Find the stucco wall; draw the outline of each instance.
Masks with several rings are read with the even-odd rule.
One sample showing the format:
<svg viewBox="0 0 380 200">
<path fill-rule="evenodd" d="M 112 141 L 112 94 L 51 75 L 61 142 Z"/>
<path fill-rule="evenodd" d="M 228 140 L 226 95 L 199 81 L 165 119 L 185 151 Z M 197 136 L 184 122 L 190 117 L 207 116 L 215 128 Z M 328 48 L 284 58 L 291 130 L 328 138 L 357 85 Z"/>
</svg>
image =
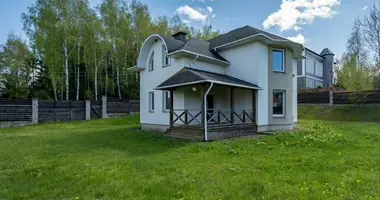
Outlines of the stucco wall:
<svg viewBox="0 0 380 200">
<path fill-rule="evenodd" d="M 268 108 L 269 104 L 268 93 L 268 46 L 262 43 L 257 42 L 253 42 L 245 45 L 240 46 L 220 52 L 221 55 L 230 61 L 231 65 L 226 68 L 226 74 L 258 85 L 263 90 L 259 90 L 257 96 L 258 100 L 257 117 L 258 115 L 257 124 L 260 125 L 268 125 Z M 249 106 L 252 107 L 252 100 Z"/>
<path fill-rule="evenodd" d="M 148 52 L 142 52 L 148 55 L 142 64 L 147 68 L 145 70 L 140 72 L 140 122 L 148 124 L 156 124 L 169 125 L 169 113 L 164 111 L 163 110 L 163 91 L 155 90 L 153 89 L 155 88 L 169 77 L 176 73 L 182 68 L 184 63 L 183 59 L 171 59 L 171 65 L 164 67 L 162 65 L 162 45 L 164 44 L 161 40 L 157 40 L 151 47 Z M 175 91 L 174 96 L 175 102 L 174 106 L 177 108 L 184 108 L 184 92 L 180 91 Z M 154 112 L 149 112 L 149 92 L 154 92 L 155 96 L 154 100 L 155 106 Z M 149 72 L 148 67 L 149 58 L 152 52 L 154 50 L 154 70 Z"/>
<path fill-rule="evenodd" d="M 269 115 L 268 120 L 270 125 L 276 125 L 293 124 L 293 111 L 294 113 L 293 107 L 294 105 L 293 100 L 294 96 L 293 91 L 293 74 L 297 74 L 295 70 L 297 69 L 296 63 L 294 63 L 293 54 L 291 50 L 285 50 L 285 73 L 273 72 L 273 63 L 272 58 L 273 46 L 268 49 L 269 60 L 268 58 L 269 67 L 268 69 L 269 81 L 268 90 L 269 96 L 269 102 L 268 111 Z M 285 115 L 282 117 L 273 117 L 273 90 L 284 90 L 286 98 L 285 99 Z"/>
</svg>

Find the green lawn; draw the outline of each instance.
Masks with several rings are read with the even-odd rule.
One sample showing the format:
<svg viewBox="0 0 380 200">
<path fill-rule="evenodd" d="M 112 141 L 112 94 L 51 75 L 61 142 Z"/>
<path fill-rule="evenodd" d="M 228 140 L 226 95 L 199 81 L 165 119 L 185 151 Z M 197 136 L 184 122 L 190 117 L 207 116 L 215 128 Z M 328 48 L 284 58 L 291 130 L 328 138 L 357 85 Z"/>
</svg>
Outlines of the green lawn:
<svg viewBox="0 0 380 200">
<path fill-rule="evenodd" d="M 7 129 L 0 130 L 0 199 L 158 199 L 184 199 L 208 199 L 212 200 L 225 199 L 338 199 L 380 199 L 380 124 L 370 123 L 325 122 L 315 121 L 300 121 L 301 131 L 294 134 L 282 134 L 260 138 L 245 138 L 207 143 L 173 139 L 138 130 L 137 118 L 59 124 L 42 125 L 31 127 Z"/>
</svg>

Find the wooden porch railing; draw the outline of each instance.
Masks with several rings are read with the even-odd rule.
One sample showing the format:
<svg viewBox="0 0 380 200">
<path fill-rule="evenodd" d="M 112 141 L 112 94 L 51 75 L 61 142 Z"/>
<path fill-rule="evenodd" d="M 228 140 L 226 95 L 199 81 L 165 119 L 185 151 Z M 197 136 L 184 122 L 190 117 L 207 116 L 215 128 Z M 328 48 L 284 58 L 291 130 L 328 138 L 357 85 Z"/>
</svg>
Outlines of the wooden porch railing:
<svg viewBox="0 0 380 200">
<path fill-rule="evenodd" d="M 255 115 L 255 110 L 246 110 L 224 109 L 208 109 L 207 112 L 206 119 L 209 126 L 231 125 L 236 124 L 256 124 Z M 186 109 L 182 109 L 180 110 L 172 110 L 173 116 L 173 120 L 172 125 L 196 126 L 201 126 L 202 110 Z"/>
</svg>

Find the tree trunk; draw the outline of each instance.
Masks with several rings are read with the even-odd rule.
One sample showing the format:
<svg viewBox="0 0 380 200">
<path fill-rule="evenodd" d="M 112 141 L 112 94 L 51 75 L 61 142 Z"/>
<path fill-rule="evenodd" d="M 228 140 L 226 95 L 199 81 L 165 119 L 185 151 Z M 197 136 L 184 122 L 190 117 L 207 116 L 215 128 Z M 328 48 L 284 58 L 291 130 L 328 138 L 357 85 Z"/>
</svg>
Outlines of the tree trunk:
<svg viewBox="0 0 380 200">
<path fill-rule="evenodd" d="M 65 61 L 64 65 L 65 77 L 65 83 L 66 95 L 66 99 L 68 102 L 69 98 L 69 79 L 68 62 L 68 50 L 67 39 L 65 42 L 64 53 L 65 59 L 64 57 Z"/>
<path fill-rule="evenodd" d="M 95 100 L 98 101 L 98 76 L 97 78 L 98 74 L 98 68 L 99 67 L 95 66 L 94 79 L 94 88 L 95 96 Z"/>
<path fill-rule="evenodd" d="M 120 79 L 119 68 L 117 64 L 116 66 L 116 73 L 117 77 L 115 78 L 117 78 L 117 82 L 118 94 L 119 99 L 123 98 L 121 96 L 120 83 Z"/>
<path fill-rule="evenodd" d="M 108 59 L 107 57 L 107 62 L 105 64 L 105 77 L 106 75 L 105 80 L 105 96 L 109 95 L 108 94 Z"/>
<path fill-rule="evenodd" d="M 79 49 L 80 51 L 80 46 L 78 43 L 77 48 L 77 78 L 76 82 L 77 80 L 76 96 L 76 101 L 79 101 L 79 97 L 80 85 L 80 54 Z"/>
</svg>

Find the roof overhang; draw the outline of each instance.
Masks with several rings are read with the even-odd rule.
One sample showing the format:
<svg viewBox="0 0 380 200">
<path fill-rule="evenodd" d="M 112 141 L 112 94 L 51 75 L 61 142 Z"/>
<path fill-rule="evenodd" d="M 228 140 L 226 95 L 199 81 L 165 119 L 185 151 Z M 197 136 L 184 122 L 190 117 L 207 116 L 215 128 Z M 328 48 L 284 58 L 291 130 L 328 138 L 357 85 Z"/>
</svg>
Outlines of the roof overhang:
<svg viewBox="0 0 380 200">
<path fill-rule="evenodd" d="M 225 66 L 231 65 L 230 64 L 230 62 L 229 62 L 214 58 L 194 52 L 182 49 L 180 50 L 179 50 L 169 53 L 168 56 L 175 58 L 188 55 L 196 57 L 198 57 L 199 60 L 209 61 L 215 63 Z"/>
<path fill-rule="evenodd" d="M 256 42 L 255 41 L 264 43 L 270 45 L 281 46 L 286 47 L 292 49 L 294 53 L 294 57 L 298 59 L 302 59 L 303 58 L 302 53 L 304 50 L 304 46 L 301 44 L 288 40 L 286 40 L 274 39 L 264 34 L 260 33 L 254 35 L 252 35 L 248 37 L 244 38 L 228 43 L 215 47 L 212 49 L 216 51 L 220 51 L 224 50 L 252 42 Z"/>
<path fill-rule="evenodd" d="M 185 67 L 163 82 L 154 89 L 159 90 L 167 90 L 187 86 L 212 83 L 217 85 L 221 85 L 241 88 L 257 90 L 262 89 L 258 86 L 249 82 L 233 77 L 224 74 L 220 74 L 191 68 L 187 68 Z"/>
<path fill-rule="evenodd" d="M 212 83 L 217 85 L 221 85 L 235 87 L 248 89 L 257 90 L 261 90 L 263 89 L 259 87 L 255 87 L 238 84 L 234 84 L 220 81 L 208 80 L 203 80 L 201 81 L 188 82 L 186 83 L 176 84 L 160 87 L 156 87 L 155 90 L 166 90 L 181 87 L 196 85 L 201 84 Z"/>
<path fill-rule="evenodd" d="M 136 64 L 135 66 L 134 66 L 130 68 L 128 68 L 128 70 L 133 71 L 139 72 L 145 70 L 145 68 L 137 66 Z"/>
</svg>

